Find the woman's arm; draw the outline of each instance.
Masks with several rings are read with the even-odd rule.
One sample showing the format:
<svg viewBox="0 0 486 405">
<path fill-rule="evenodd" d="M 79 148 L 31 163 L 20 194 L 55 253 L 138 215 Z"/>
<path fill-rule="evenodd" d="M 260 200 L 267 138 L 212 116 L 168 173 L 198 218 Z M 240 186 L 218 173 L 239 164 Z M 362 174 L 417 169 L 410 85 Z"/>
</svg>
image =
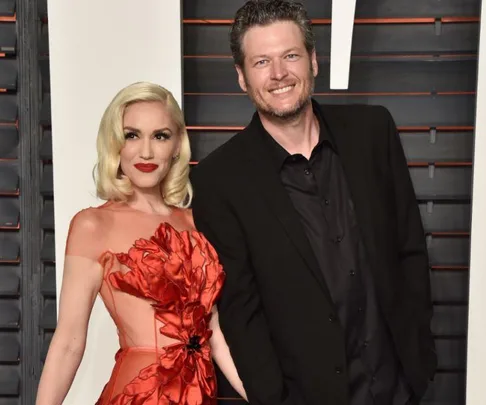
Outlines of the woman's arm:
<svg viewBox="0 0 486 405">
<path fill-rule="evenodd" d="M 214 360 L 228 381 L 236 392 L 247 401 L 248 401 L 246 393 L 233 361 L 230 351 L 220 327 L 218 313 L 216 306 L 214 306 L 212 311 L 211 328 L 213 332 L 210 342 L 212 351 L 212 355 Z"/>
<path fill-rule="evenodd" d="M 36 405 L 61 405 L 70 388 L 84 354 L 89 319 L 98 292 L 102 284 L 103 272 L 100 264 L 92 258 L 89 244 L 94 240 L 92 236 L 97 227 L 91 216 L 86 214 L 79 215 L 72 221 L 67 246 L 67 254 L 65 258 L 62 286 L 60 295 L 58 323 L 50 345 L 42 373 L 36 401 Z"/>
</svg>

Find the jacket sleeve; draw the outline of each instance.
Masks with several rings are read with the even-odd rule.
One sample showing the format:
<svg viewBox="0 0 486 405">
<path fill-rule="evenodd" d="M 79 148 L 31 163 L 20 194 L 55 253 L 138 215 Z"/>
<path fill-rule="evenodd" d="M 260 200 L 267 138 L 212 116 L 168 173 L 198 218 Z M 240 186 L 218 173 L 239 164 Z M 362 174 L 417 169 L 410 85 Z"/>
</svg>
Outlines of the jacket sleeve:
<svg viewBox="0 0 486 405">
<path fill-rule="evenodd" d="M 384 108 L 388 131 L 388 157 L 390 174 L 394 192 L 398 234 L 399 263 L 407 284 L 408 298 L 415 318 L 419 323 L 421 337 L 431 350 L 433 357 L 436 357 L 434 342 L 431 331 L 431 321 L 433 313 L 433 307 L 431 297 L 429 261 L 425 235 L 421 218 L 405 155 L 394 120 L 388 110 Z"/>
<path fill-rule="evenodd" d="M 222 188 L 209 186 L 208 174 L 197 173 L 199 169 L 193 169 L 192 177 L 195 193 L 192 207 L 196 228 L 201 231 L 215 248 L 226 274 L 226 279 L 218 305 L 220 325 L 248 397 L 249 402 L 254 405 L 299 405 L 303 403 L 295 400 L 284 383 L 284 377 L 273 346 L 254 277 L 254 271 L 243 231 L 238 220 L 229 203 L 222 198 Z"/>
</svg>

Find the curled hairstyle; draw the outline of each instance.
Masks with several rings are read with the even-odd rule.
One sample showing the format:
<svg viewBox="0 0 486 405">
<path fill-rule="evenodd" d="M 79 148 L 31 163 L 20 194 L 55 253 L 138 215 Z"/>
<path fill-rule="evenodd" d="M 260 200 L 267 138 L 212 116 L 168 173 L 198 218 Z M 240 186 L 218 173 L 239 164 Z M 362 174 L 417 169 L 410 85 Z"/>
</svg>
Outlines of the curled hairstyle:
<svg viewBox="0 0 486 405">
<path fill-rule="evenodd" d="M 265 26 L 275 22 L 284 21 L 289 21 L 294 22 L 298 26 L 302 33 L 306 50 L 310 55 L 315 48 L 315 38 L 311 23 L 304 6 L 300 3 L 290 0 L 249 0 L 236 13 L 233 24 L 230 31 L 230 45 L 234 61 L 237 66 L 243 67 L 244 63 L 244 51 L 242 45 L 243 38 L 246 32 L 251 28 L 255 26 Z"/>
<path fill-rule="evenodd" d="M 138 82 L 125 87 L 115 96 L 106 109 L 101 120 L 97 140 L 97 147 L 98 159 L 94 169 L 94 175 L 98 197 L 105 200 L 124 201 L 133 193 L 131 181 L 120 172 L 120 152 L 125 143 L 125 136 L 123 128 L 123 121 L 125 110 L 129 105 L 139 102 L 159 102 L 163 104 L 176 124 L 180 138 L 180 149 L 179 156 L 173 160 L 171 167 L 161 184 L 161 192 L 165 203 L 170 206 L 185 207 L 190 205 L 192 197 L 192 187 L 189 180 L 189 163 L 191 154 L 188 136 L 182 111 L 170 91 L 158 85 L 147 82 Z"/>
</svg>

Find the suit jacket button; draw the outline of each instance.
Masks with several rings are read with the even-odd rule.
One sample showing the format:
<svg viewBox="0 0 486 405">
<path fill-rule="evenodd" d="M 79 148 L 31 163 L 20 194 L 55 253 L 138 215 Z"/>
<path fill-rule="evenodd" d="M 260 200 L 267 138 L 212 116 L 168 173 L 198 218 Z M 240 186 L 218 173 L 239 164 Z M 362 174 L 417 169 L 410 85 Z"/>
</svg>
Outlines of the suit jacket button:
<svg viewBox="0 0 486 405">
<path fill-rule="evenodd" d="M 340 375 L 342 373 L 342 369 L 340 367 L 336 367 L 335 370 L 336 374 Z"/>
<path fill-rule="evenodd" d="M 329 320 L 331 323 L 335 322 L 336 318 L 335 318 L 334 314 L 330 314 L 329 316 Z"/>
</svg>

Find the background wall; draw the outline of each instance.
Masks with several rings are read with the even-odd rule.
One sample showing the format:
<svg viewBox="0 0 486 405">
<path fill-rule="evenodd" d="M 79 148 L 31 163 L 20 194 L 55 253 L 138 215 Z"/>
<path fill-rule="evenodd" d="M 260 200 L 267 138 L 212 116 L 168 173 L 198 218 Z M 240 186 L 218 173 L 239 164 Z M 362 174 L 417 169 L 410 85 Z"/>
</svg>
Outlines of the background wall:
<svg viewBox="0 0 486 405">
<path fill-rule="evenodd" d="M 55 265 L 60 266 L 67 223 L 73 213 L 84 206 L 95 204 L 90 176 L 95 150 L 93 141 L 102 109 L 118 88 L 134 80 L 164 78 L 167 70 L 180 65 L 178 56 L 169 57 L 164 47 L 181 44 L 179 33 L 158 37 L 169 28 L 167 22 L 180 23 L 179 17 L 170 14 L 179 1 L 163 2 L 142 0 L 124 8 L 120 1 L 70 3 L 65 19 L 77 12 L 76 20 L 56 20 L 56 10 L 48 15 L 46 2 L 35 0 L 0 0 L 0 405 L 33 404 L 43 358 L 56 323 L 56 288 Z M 306 0 L 305 4 L 316 25 L 320 71 L 316 86 L 316 98 L 322 102 L 341 103 L 361 102 L 387 105 L 398 124 L 426 230 L 429 249 L 435 312 L 433 326 L 438 350 L 440 370 L 422 404 L 461 405 L 465 403 L 466 332 L 467 328 L 472 167 L 475 123 L 476 84 L 480 0 L 425 0 L 418 2 L 403 0 L 357 1 L 349 89 L 345 91 L 329 91 L 330 0 Z M 248 121 L 253 108 L 238 87 L 227 42 L 228 21 L 244 0 L 184 0 L 182 5 L 183 27 L 183 77 L 166 84 L 184 103 L 195 163 L 228 139 Z M 480 275 L 482 260 L 471 262 L 477 278 L 471 277 L 475 300 L 481 298 Z M 49 26 L 53 31 L 81 29 L 79 36 L 48 40 Z M 475 189 L 477 225 L 474 231 L 480 243 L 482 225 L 480 192 Z M 482 382 L 476 379 L 469 387 L 471 405 L 477 405 Z M 86 160 L 75 154 L 67 163 L 62 151 L 74 149 L 67 139 L 71 139 Z M 146 69 L 146 75 L 127 76 L 125 82 L 117 75 L 123 70 Z M 62 191 L 62 177 L 70 172 L 81 176 Z M 221 398 L 236 397 L 225 383 L 221 380 Z M 56 223 L 54 227 L 53 178 L 52 161 L 55 165 Z M 479 348 L 484 341 L 479 330 L 471 338 Z M 79 108 L 60 118 L 56 112 L 73 106 Z M 149 64 L 144 55 L 159 38 Z M 123 31 L 120 43 L 108 33 L 118 29 Z M 66 60 L 56 67 L 56 51 L 66 55 Z M 478 374 L 484 361 L 470 362 Z M 162 8 L 156 12 L 143 12 L 147 5 Z M 140 40 L 139 33 L 150 36 L 151 41 Z M 60 0 L 51 0 L 54 7 L 63 7 Z M 54 132 L 54 158 L 52 154 L 51 128 Z M 472 254 L 480 254 L 483 247 L 478 244 Z M 113 12 L 128 13 L 116 20 Z M 105 26 L 103 35 L 94 27 Z M 476 184 L 484 183 L 476 172 Z M 114 59 L 104 60 L 113 51 Z M 221 404 L 236 402 L 222 399 Z M 51 87 L 49 63 L 53 81 Z"/>
</svg>

